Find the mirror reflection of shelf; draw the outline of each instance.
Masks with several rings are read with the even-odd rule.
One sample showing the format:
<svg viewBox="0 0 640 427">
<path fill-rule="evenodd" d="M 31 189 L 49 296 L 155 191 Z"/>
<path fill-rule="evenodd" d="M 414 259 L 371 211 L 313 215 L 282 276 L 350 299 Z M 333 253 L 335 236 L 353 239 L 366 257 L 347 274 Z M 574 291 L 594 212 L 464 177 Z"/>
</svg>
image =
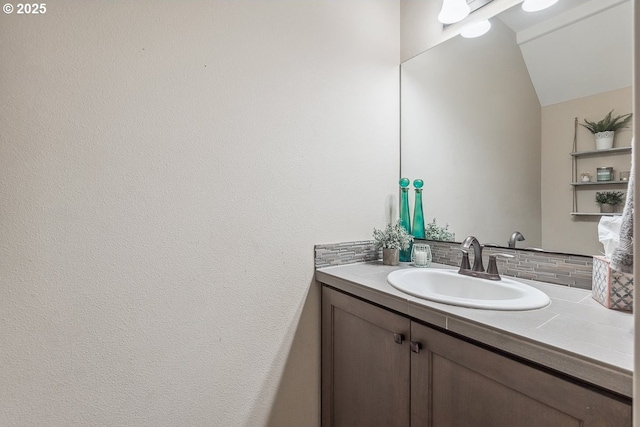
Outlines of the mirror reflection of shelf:
<svg viewBox="0 0 640 427">
<path fill-rule="evenodd" d="M 623 214 L 621 213 L 596 213 L 576 212 L 571 212 L 572 217 L 573 216 L 619 216 Z"/>
<path fill-rule="evenodd" d="M 628 185 L 628 181 L 597 181 L 593 182 L 589 181 L 591 182 L 572 182 L 571 185 L 574 186 L 578 186 L 609 185 Z"/>
<path fill-rule="evenodd" d="M 616 181 L 612 180 L 606 181 L 589 181 L 585 182 L 579 181 L 578 169 L 578 162 L 579 158 L 621 155 L 630 155 L 632 151 L 632 147 L 619 147 L 601 150 L 577 151 L 578 127 L 578 118 L 574 117 L 574 134 L 572 150 L 570 154 L 572 158 L 572 181 L 571 183 L 573 195 L 573 206 L 571 216 L 586 216 L 591 217 L 600 216 L 618 216 L 622 213 L 607 213 L 583 212 L 579 211 L 578 202 L 578 192 L 582 193 L 583 197 L 587 194 L 591 194 L 585 187 L 601 186 L 604 187 L 608 186 L 613 187 L 628 186 L 628 181 Z M 584 192 L 578 190 L 585 190 Z M 593 208 L 586 208 L 590 210 Z"/>
<path fill-rule="evenodd" d="M 571 152 L 570 155 L 574 157 L 580 157 L 597 156 L 609 154 L 620 154 L 631 153 L 632 147 L 619 147 L 615 148 L 600 150 L 587 151 L 579 152 Z"/>
</svg>

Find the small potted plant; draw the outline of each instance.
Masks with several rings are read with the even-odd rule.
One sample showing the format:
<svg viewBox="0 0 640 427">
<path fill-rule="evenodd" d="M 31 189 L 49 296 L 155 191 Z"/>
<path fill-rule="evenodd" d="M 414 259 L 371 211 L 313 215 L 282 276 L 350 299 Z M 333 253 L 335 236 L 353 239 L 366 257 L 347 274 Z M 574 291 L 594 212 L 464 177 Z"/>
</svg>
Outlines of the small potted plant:
<svg viewBox="0 0 640 427">
<path fill-rule="evenodd" d="M 580 123 L 580 125 L 586 128 L 595 136 L 596 146 L 597 150 L 609 149 L 613 147 L 613 143 L 615 132 L 620 129 L 628 127 L 632 117 L 632 113 L 630 113 L 613 117 L 614 110 L 611 110 L 603 119 L 597 122 L 590 121 L 585 118 L 584 123 Z"/>
<path fill-rule="evenodd" d="M 601 213 L 612 213 L 616 212 L 617 206 L 622 203 L 624 197 L 624 193 L 620 191 L 604 191 L 602 192 L 596 192 L 595 201 L 600 205 L 600 209 Z"/>
<path fill-rule="evenodd" d="M 388 224 L 384 230 L 379 230 L 374 228 L 373 233 L 375 247 L 383 249 L 383 264 L 397 266 L 399 263 L 399 249 L 403 250 L 408 249 L 414 237 L 406 231 L 405 228 L 400 225 L 399 219 L 395 224 Z"/>
<path fill-rule="evenodd" d="M 429 240 L 442 241 L 453 242 L 455 239 L 455 234 L 448 230 L 449 225 L 447 224 L 443 227 L 436 224 L 436 218 L 434 218 L 432 222 L 427 224 L 426 229 L 426 239 Z"/>
<path fill-rule="evenodd" d="M 591 180 L 591 174 L 588 172 L 584 172 L 580 174 L 580 181 L 583 182 L 590 182 Z"/>
</svg>

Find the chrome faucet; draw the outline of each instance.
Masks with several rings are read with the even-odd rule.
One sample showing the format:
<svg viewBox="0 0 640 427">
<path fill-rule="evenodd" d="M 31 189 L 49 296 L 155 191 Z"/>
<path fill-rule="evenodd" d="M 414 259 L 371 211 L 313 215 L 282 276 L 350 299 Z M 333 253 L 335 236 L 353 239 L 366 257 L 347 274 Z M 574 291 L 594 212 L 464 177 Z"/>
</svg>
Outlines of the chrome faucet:
<svg viewBox="0 0 640 427">
<path fill-rule="evenodd" d="M 481 246 L 478 240 L 473 236 L 469 236 L 461 243 L 461 250 L 463 254 L 463 258 L 461 266 L 459 273 L 464 274 L 468 274 L 462 271 L 485 272 L 483 264 L 482 257 L 483 246 Z M 471 270 L 468 255 L 468 250 L 473 246 L 474 260 L 473 268 Z"/>
<path fill-rule="evenodd" d="M 518 241 L 522 241 L 526 240 L 522 233 L 518 231 L 514 231 L 509 239 L 508 243 L 508 247 L 511 248 L 516 248 L 516 242 Z"/>
<path fill-rule="evenodd" d="M 489 263 L 486 273 L 484 269 L 482 257 L 483 246 L 479 242 L 474 236 L 469 236 L 461 243 L 462 261 L 458 273 L 465 275 L 492 280 L 501 280 L 497 267 L 497 263 L 496 258 L 499 256 L 507 258 L 514 258 L 513 255 L 497 253 L 499 254 L 491 254 L 489 257 Z M 469 257 L 469 249 L 473 248 L 474 254 L 474 260 L 473 267 L 470 266 Z"/>
</svg>

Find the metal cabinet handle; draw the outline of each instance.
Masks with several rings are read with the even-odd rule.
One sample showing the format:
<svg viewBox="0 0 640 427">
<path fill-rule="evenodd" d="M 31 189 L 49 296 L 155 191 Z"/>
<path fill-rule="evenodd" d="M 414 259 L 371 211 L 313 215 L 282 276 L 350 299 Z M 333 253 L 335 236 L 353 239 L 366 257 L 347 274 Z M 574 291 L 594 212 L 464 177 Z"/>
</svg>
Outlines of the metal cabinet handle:
<svg viewBox="0 0 640 427">
<path fill-rule="evenodd" d="M 405 338 L 403 334 L 395 333 L 394 334 L 394 342 L 398 344 L 402 344 Z"/>
<path fill-rule="evenodd" d="M 412 341 L 410 344 L 411 351 L 415 353 L 420 353 L 420 351 L 422 347 L 421 343 Z"/>
</svg>

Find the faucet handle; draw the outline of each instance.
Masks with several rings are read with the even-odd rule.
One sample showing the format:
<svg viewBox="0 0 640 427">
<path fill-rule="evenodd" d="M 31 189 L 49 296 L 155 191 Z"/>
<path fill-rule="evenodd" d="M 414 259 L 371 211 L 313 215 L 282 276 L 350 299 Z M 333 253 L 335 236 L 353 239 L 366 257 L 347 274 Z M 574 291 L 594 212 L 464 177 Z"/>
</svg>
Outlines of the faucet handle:
<svg viewBox="0 0 640 427">
<path fill-rule="evenodd" d="M 515 258 L 515 256 L 513 255 L 508 254 L 504 253 L 497 253 L 495 254 L 491 254 L 489 257 L 489 262 L 488 266 L 487 271 L 488 274 L 497 276 L 499 279 L 499 271 L 498 271 L 496 258 L 498 257 L 509 258 Z"/>
<path fill-rule="evenodd" d="M 458 248 L 462 253 L 462 262 L 461 260 L 460 270 L 470 270 L 471 267 L 470 264 L 468 252 L 468 249 L 464 248 Z"/>
<path fill-rule="evenodd" d="M 510 254 L 504 253 L 498 253 L 494 254 L 491 254 L 490 257 L 495 257 L 493 258 L 500 257 L 511 259 L 516 257 L 515 256 Z"/>
<path fill-rule="evenodd" d="M 492 254 L 489 256 L 494 258 L 499 257 L 508 258 L 510 259 L 515 258 L 515 256 L 510 254 L 504 253 L 495 253 L 497 254 Z"/>
</svg>

